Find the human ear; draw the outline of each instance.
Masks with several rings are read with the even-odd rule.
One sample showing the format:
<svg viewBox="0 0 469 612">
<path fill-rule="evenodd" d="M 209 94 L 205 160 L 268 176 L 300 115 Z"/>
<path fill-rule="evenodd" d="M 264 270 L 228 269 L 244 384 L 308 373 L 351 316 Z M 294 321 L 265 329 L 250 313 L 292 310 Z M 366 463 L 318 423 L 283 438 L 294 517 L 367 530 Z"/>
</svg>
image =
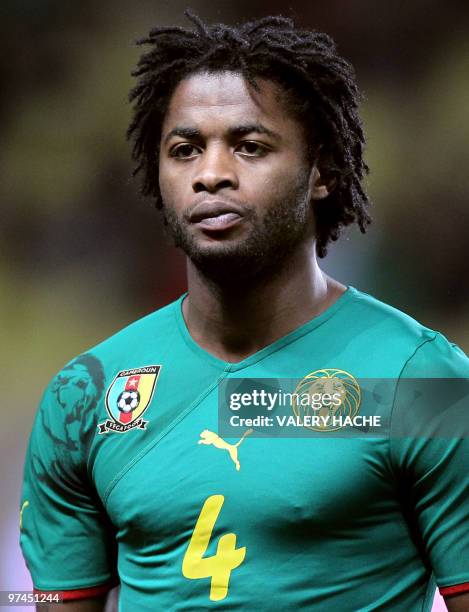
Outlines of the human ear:
<svg viewBox="0 0 469 612">
<path fill-rule="evenodd" d="M 321 174 L 315 163 L 311 170 L 309 182 L 309 189 L 310 195 L 312 200 L 319 200 L 324 199 L 329 196 L 335 185 L 335 180 L 330 181 L 326 181 Z"/>
</svg>

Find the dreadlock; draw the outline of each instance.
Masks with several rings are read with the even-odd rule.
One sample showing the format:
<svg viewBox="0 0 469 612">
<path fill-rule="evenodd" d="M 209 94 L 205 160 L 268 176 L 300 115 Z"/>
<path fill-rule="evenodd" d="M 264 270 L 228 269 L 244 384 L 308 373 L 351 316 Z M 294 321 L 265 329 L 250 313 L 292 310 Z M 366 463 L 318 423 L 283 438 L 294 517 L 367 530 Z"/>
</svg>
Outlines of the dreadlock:
<svg viewBox="0 0 469 612">
<path fill-rule="evenodd" d="M 129 98 L 134 104 L 134 114 L 126 136 L 133 141 L 132 156 L 136 163 L 133 174 L 142 173 L 142 194 L 155 198 L 157 209 L 163 206 L 159 186 L 158 168 L 161 128 L 172 93 L 181 80 L 196 72 L 232 71 L 243 75 L 253 88 L 259 89 L 255 77 L 271 80 L 281 85 L 288 99 L 289 109 L 304 125 L 308 137 L 310 159 L 317 163 L 321 173 L 334 187 L 328 198 L 315 202 L 317 249 L 318 257 L 326 256 L 328 242 L 337 240 L 343 227 L 356 222 L 363 234 L 371 221 L 367 211 L 369 200 L 360 182 L 369 169 L 363 159 L 364 135 L 358 111 L 360 96 L 351 64 L 338 55 L 334 41 L 324 33 L 296 29 L 292 20 L 279 16 L 268 16 L 233 28 L 224 24 L 206 25 L 189 10 L 186 15 L 195 26 L 195 30 L 178 27 L 159 27 L 152 29 L 147 37 L 137 41 L 137 45 L 151 45 L 151 49 L 142 55 L 132 75 L 137 78 L 137 85 L 131 90 Z"/>
</svg>

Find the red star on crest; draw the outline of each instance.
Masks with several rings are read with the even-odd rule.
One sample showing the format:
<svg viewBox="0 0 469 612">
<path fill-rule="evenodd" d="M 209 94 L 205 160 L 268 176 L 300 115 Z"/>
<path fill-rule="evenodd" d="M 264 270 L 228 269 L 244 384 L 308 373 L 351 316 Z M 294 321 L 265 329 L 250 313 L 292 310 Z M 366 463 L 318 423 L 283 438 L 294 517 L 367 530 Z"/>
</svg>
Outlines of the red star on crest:
<svg viewBox="0 0 469 612">
<path fill-rule="evenodd" d="M 138 384 L 139 380 L 138 378 L 131 378 L 128 380 L 127 387 L 129 388 L 131 387 L 136 388 Z"/>
</svg>

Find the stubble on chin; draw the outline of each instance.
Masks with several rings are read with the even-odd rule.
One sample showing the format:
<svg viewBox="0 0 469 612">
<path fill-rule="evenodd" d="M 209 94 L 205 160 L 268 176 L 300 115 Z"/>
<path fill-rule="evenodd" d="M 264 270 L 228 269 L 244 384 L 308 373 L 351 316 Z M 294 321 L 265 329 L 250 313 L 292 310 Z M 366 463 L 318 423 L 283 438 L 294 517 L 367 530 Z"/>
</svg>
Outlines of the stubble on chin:
<svg viewBox="0 0 469 612">
<path fill-rule="evenodd" d="M 197 269 L 206 277 L 219 284 L 241 280 L 246 281 L 275 271 L 307 236 L 310 225 L 311 212 L 307 186 L 307 176 L 303 173 L 298 176 L 297 184 L 292 188 L 287 197 L 276 201 L 263 216 L 259 216 L 253 207 L 246 206 L 246 216 L 244 222 L 249 228 L 239 237 L 201 245 L 191 230 L 190 223 L 184 218 L 180 218 L 170 206 L 163 205 L 164 219 L 175 246 L 181 248 Z"/>
</svg>

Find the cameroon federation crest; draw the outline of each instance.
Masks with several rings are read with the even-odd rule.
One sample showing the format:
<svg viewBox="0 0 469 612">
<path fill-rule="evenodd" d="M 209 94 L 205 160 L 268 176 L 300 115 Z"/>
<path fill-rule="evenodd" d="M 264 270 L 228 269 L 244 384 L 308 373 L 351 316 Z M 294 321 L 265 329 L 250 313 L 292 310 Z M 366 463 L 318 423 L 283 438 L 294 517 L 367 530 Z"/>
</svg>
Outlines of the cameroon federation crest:
<svg viewBox="0 0 469 612">
<path fill-rule="evenodd" d="M 98 425 L 99 429 L 98 433 L 103 434 L 109 431 L 124 433 L 136 428 L 145 429 L 148 422 L 143 419 L 143 415 L 151 402 L 160 370 L 162 365 L 154 365 L 120 371 L 115 377 L 107 391 L 105 401 L 108 414 L 110 418 Z"/>
</svg>

